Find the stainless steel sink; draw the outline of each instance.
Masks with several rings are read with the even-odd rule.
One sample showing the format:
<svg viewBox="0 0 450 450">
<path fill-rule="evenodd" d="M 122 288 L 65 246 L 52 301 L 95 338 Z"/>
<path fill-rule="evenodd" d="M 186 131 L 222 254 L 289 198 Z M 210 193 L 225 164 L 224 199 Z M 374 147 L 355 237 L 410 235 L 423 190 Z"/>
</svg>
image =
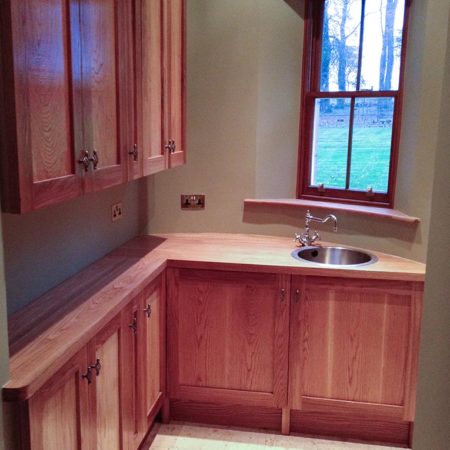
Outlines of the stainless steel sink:
<svg viewBox="0 0 450 450">
<path fill-rule="evenodd" d="M 366 252 L 359 250 L 340 247 L 304 247 L 304 248 L 293 250 L 292 255 L 293 257 L 301 261 L 306 261 L 326 265 L 337 265 L 341 266 L 366 265 L 375 263 L 377 261 L 377 257 Z"/>
</svg>

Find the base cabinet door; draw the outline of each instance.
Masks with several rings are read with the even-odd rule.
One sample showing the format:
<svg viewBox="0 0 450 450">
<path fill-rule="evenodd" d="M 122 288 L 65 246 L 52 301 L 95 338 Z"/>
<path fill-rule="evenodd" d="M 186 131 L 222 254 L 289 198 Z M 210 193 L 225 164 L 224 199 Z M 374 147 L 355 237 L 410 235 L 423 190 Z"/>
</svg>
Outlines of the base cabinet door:
<svg viewBox="0 0 450 450">
<path fill-rule="evenodd" d="M 292 409 L 316 413 L 350 414 L 358 416 L 377 417 L 384 420 L 413 421 L 414 411 L 416 359 L 419 331 L 419 323 L 421 303 L 421 287 L 411 282 L 344 279 L 317 277 L 293 277 L 290 353 L 290 405 Z"/>
<path fill-rule="evenodd" d="M 88 346 L 88 360 L 92 376 L 92 385 L 89 393 L 91 402 L 93 438 L 96 450 L 122 450 L 122 422 L 121 418 L 122 386 L 120 377 L 121 363 L 121 348 L 123 336 L 120 314 L 102 330 L 98 333 Z"/>
<path fill-rule="evenodd" d="M 137 296 L 125 310 L 123 316 L 124 329 L 128 328 L 125 346 L 123 351 L 125 360 L 123 367 L 124 389 L 123 407 L 124 415 L 123 420 L 126 445 L 128 449 L 137 449 L 147 433 L 162 405 L 165 388 L 165 288 L 164 277 L 160 276 L 155 280 Z"/>
<path fill-rule="evenodd" d="M 141 359 L 144 368 L 143 381 L 145 429 L 148 430 L 161 406 L 165 390 L 166 367 L 165 360 L 165 283 L 164 277 L 160 277 L 145 290 L 143 297 L 142 310 L 144 318 L 143 323 L 143 343 L 142 347 L 143 353 Z"/>
<path fill-rule="evenodd" d="M 169 394 L 171 399 L 206 402 L 229 403 L 254 406 L 283 407 L 287 400 L 288 342 L 289 310 L 289 277 L 284 275 L 190 269 L 169 269 L 168 274 L 168 362 Z"/>
<path fill-rule="evenodd" d="M 53 376 L 28 402 L 28 418 L 25 422 L 29 427 L 29 433 L 22 429 L 20 449 L 25 450 L 95 450 L 91 432 L 91 418 L 88 399 L 89 389 L 87 370 L 87 352 L 83 350 Z"/>
</svg>

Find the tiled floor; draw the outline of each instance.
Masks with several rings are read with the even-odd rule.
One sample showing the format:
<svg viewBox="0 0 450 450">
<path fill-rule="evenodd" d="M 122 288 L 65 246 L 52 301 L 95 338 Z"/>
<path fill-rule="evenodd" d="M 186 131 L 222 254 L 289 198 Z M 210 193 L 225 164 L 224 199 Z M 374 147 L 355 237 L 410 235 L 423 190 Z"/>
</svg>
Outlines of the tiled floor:
<svg viewBox="0 0 450 450">
<path fill-rule="evenodd" d="M 295 436 L 284 436 L 262 432 L 239 430 L 222 427 L 211 427 L 182 423 L 176 423 L 168 425 L 161 425 L 149 450 L 275 450 L 389 450 L 393 450 L 393 447 L 349 443 L 299 437 Z"/>
</svg>

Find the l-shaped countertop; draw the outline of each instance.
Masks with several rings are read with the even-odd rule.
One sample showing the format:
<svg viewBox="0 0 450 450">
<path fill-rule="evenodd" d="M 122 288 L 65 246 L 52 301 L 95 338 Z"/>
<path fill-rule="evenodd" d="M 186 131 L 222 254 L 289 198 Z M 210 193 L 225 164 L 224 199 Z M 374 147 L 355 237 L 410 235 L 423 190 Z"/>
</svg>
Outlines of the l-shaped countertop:
<svg viewBox="0 0 450 450">
<path fill-rule="evenodd" d="M 25 400 L 38 390 L 57 368 L 61 367 L 90 341 L 100 329 L 112 319 L 149 283 L 160 275 L 168 267 L 277 273 L 312 276 L 323 276 L 390 280 L 423 283 L 425 275 L 425 265 L 418 262 L 377 252 L 369 251 L 379 258 L 374 264 L 359 266 L 333 267 L 298 261 L 291 256 L 291 252 L 296 248 L 292 238 L 254 235 L 211 233 L 180 233 L 143 236 L 134 238 L 46 293 L 10 317 L 8 322 L 10 351 L 10 380 L 3 389 L 3 399 L 8 400 Z"/>
</svg>

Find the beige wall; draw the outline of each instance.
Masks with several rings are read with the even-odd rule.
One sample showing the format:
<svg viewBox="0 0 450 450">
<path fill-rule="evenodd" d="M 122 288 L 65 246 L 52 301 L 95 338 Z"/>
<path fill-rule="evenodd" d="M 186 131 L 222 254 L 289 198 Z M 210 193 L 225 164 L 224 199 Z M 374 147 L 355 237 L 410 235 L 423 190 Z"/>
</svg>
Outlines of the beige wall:
<svg viewBox="0 0 450 450">
<path fill-rule="evenodd" d="M 450 38 L 449 36 L 446 63 L 445 89 L 442 98 L 442 108 L 440 118 L 440 129 L 438 141 L 431 213 L 431 236 L 427 261 L 427 271 L 420 357 L 417 414 L 413 450 L 448 449 L 450 445 L 450 303 L 450 234 L 449 230 L 450 218 L 450 189 L 449 180 L 450 158 L 450 129 L 449 125 L 450 109 Z"/>
<path fill-rule="evenodd" d="M 5 269 L 8 304 L 8 314 L 12 313 L 24 306 L 29 302 L 121 244 L 142 232 L 147 221 L 146 181 L 142 180 L 118 186 L 98 193 L 90 194 L 74 200 L 22 215 L 2 214 L 4 252 L 5 256 Z M 123 202 L 123 220 L 114 223 L 111 220 L 111 205 L 117 202 Z"/>
<path fill-rule="evenodd" d="M 290 236 L 303 226 L 304 210 L 262 209 L 251 208 L 244 211 L 243 198 L 293 197 L 295 193 L 303 19 L 296 11 L 302 11 L 302 0 L 188 0 L 188 164 L 184 167 L 150 177 L 148 184 L 150 199 L 148 232 L 191 231 L 213 231 L 270 234 Z M 429 208 L 440 99 L 444 69 L 443 63 L 446 45 L 446 14 L 450 7 L 445 0 L 413 2 L 410 43 L 407 63 L 404 123 L 402 135 L 396 206 L 405 212 L 423 218 L 418 227 L 377 219 L 339 213 L 339 232 L 333 235 L 325 225 L 320 227 L 323 239 L 387 252 L 420 260 L 425 260 L 429 222 Z M 180 211 L 179 204 L 180 193 L 203 193 L 207 195 L 205 211 Z"/>
</svg>

